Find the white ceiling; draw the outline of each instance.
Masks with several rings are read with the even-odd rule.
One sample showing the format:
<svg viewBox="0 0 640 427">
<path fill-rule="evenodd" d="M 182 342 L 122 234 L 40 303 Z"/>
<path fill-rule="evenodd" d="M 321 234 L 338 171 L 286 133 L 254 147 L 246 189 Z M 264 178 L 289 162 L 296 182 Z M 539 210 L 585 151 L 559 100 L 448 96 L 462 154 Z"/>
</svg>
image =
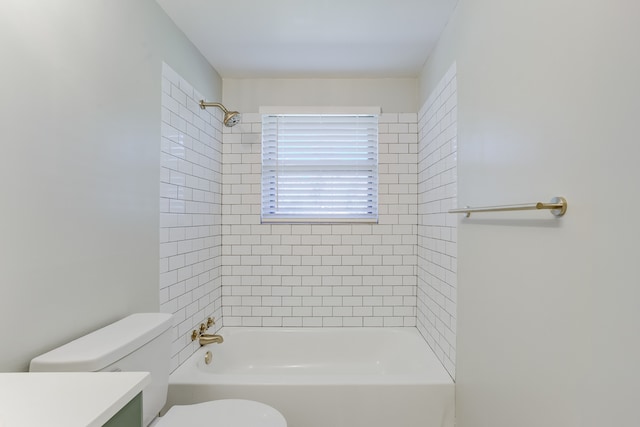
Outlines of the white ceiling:
<svg viewBox="0 0 640 427">
<path fill-rule="evenodd" d="M 456 0 L 157 0 L 163 9 L 203 54 L 222 77 L 283 78 L 306 77 L 326 78 L 331 77 L 417 77 L 456 5 Z"/>
</svg>

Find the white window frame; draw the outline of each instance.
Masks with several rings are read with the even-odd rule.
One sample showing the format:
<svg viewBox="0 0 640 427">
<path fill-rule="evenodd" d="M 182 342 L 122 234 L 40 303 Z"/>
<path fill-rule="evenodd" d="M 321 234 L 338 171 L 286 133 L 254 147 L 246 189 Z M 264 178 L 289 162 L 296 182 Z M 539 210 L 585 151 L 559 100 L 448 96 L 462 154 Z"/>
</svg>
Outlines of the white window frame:
<svg viewBox="0 0 640 427">
<path fill-rule="evenodd" d="M 260 107 L 263 118 L 262 147 L 262 178 L 261 219 L 262 223 L 378 223 L 378 119 L 380 112 L 380 107 L 328 107 L 324 108 L 310 107 Z M 319 163 L 309 165 L 308 159 L 296 158 L 297 153 L 283 160 L 277 156 L 292 146 L 286 142 L 278 144 L 278 136 L 286 139 L 288 130 L 278 128 L 290 120 L 301 121 L 304 127 L 310 115 L 313 124 L 321 124 L 326 121 L 333 123 L 336 116 L 352 116 L 354 125 L 364 122 L 368 125 L 358 131 L 357 157 L 349 159 L 339 156 L 335 157 L 336 162 L 331 165 L 331 156 L 323 157 Z M 340 180 L 351 179 L 360 187 L 363 204 L 351 203 L 358 198 L 355 188 L 353 198 L 324 199 L 330 205 L 340 205 L 344 211 L 333 211 L 325 205 L 307 205 L 310 211 L 305 213 L 303 203 L 310 203 L 309 195 L 315 191 L 320 192 L 330 183 L 320 176 L 327 171 L 335 171 Z M 302 171 L 307 172 L 304 167 L 309 167 L 309 173 L 315 173 L 319 180 L 316 187 L 311 190 L 301 181 L 290 180 Z M 288 204 L 280 209 L 285 198 L 278 190 L 286 184 L 290 184 L 287 190 Z M 306 188 L 306 199 L 295 200 L 297 188 Z M 358 173 L 347 178 L 345 171 Z M 345 145 L 345 150 L 354 150 L 354 146 Z M 296 190 L 291 190 L 292 186 L 297 186 Z M 320 203 L 320 199 L 312 201 Z M 302 206 L 295 206 L 298 202 Z"/>
</svg>

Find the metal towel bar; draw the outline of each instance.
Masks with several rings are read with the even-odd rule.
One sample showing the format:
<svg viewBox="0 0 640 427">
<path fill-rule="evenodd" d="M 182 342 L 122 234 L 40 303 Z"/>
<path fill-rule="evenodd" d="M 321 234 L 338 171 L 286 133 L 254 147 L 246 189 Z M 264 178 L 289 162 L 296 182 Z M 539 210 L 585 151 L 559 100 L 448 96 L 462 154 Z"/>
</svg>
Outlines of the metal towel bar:
<svg viewBox="0 0 640 427">
<path fill-rule="evenodd" d="M 553 215 L 557 217 L 563 216 L 567 210 L 567 200 L 563 197 L 555 197 L 548 203 L 538 202 L 527 204 L 508 205 L 481 207 L 468 207 L 449 210 L 449 213 L 466 213 L 466 217 L 470 217 L 471 213 L 484 212 L 518 211 L 525 210 L 538 210 L 545 209 L 550 210 Z"/>
</svg>

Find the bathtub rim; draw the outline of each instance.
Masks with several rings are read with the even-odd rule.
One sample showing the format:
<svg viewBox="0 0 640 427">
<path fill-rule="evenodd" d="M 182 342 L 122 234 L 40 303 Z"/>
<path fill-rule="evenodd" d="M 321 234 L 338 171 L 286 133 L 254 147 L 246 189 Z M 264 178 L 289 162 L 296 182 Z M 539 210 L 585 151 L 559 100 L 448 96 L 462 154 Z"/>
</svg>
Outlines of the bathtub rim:
<svg viewBox="0 0 640 427">
<path fill-rule="evenodd" d="M 209 344 L 198 349 L 170 375 L 169 383 L 178 385 L 193 384 L 204 385 L 202 384 L 237 385 L 250 384 L 267 386 L 272 385 L 300 385 L 305 384 L 312 385 L 329 386 L 345 384 L 354 385 L 389 385 L 393 386 L 408 385 L 416 385 L 439 386 L 454 385 L 454 381 L 424 339 L 416 327 L 320 327 L 316 328 L 304 327 L 241 327 L 235 326 L 223 327 L 217 333 L 224 336 L 225 332 L 260 332 L 267 333 L 271 331 L 283 333 L 312 332 L 330 333 L 329 331 L 353 332 L 360 331 L 378 331 L 408 333 L 412 335 L 412 339 L 418 339 L 425 352 L 425 357 L 429 358 L 429 371 L 419 372 L 408 374 L 289 374 L 280 375 L 270 374 L 228 374 L 207 372 L 198 366 L 204 359 L 204 355 L 211 347 L 219 344 Z"/>
</svg>

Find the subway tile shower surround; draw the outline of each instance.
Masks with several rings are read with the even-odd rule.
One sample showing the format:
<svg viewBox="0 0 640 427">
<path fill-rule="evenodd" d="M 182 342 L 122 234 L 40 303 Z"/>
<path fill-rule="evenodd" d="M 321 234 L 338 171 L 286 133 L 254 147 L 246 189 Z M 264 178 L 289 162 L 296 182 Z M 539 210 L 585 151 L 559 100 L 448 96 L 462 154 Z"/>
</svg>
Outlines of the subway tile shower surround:
<svg viewBox="0 0 640 427">
<path fill-rule="evenodd" d="M 260 224 L 261 181 L 261 115 L 244 113 L 242 123 L 235 127 L 224 129 L 223 160 L 222 270 L 224 326 L 416 326 L 417 215 L 417 113 L 381 114 L 379 122 L 379 224 Z"/>
<path fill-rule="evenodd" d="M 417 324 L 418 328 L 452 377 L 455 378 L 457 267 L 457 217 L 446 212 L 457 205 L 457 102 L 456 65 L 454 64 L 444 76 L 419 112 L 418 185 L 418 225 Z"/>
<path fill-rule="evenodd" d="M 172 356 L 172 371 L 198 348 L 188 335 L 207 316 L 214 314 L 225 326 L 273 326 L 332 327 L 365 326 L 416 326 L 451 375 L 455 376 L 456 262 L 456 217 L 445 212 L 456 204 L 456 65 L 452 67 L 418 113 L 382 113 L 379 122 L 379 224 L 261 224 L 261 114 L 243 112 L 241 123 L 231 128 L 223 127 L 219 109 L 200 110 L 198 103 L 202 96 L 165 64 L 162 91 L 160 297 L 161 311 L 175 314 Z"/>
<path fill-rule="evenodd" d="M 174 314 L 174 322 L 171 367 L 172 372 L 198 348 L 197 342 L 192 342 L 189 336 L 191 331 L 208 316 L 213 315 L 218 319 L 221 315 L 221 178 L 222 116 L 218 109 L 201 110 L 197 102 L 204 97 L 167 65 L 163 63 L 162 78 L 161 164 L 160 173 L 160 311 Z"/>
</svg>

